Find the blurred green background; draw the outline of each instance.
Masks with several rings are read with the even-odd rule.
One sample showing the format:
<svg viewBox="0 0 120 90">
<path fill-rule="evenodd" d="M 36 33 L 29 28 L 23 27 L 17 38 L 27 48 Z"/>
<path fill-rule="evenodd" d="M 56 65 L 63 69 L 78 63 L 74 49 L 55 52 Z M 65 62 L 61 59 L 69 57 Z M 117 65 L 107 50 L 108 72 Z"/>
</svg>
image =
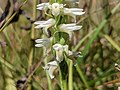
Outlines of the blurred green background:
<svg viewBox="0 0 120 90">
<path fill-rule="evenodd" d="M 45 20 L 47 17 L 42 12 L 37 10 L 37 16 L 35 20 L 33 16 L 34 6 L 34 0 L 29 0 L 24 4 L 22 3 L 26 0 L 8 0 L 0 0 L 0 28 L 2 28 L 9 19 L 16 11 L 18 12 L 14 17 L 2 31 L 0 31 L 0 90 L 17 90 L 16 87 L 19 87 L 24 84 L 24 80 L 25 82 L 27 78 L 28 79 L 27 83 L 27 90 L 48 90 L 48 83 L 45 72 L 42 67 L 44 66 L 42 54 L 42 49 L 40 48 L 35 48 L 34 47 L 34 43 L 33 40 L 39 38 L 41 38 L 42 34 L 42 30 L 35 30 L 35 37 L 31 39 L 31 30 L 33 26 L 33 22 L 37 20 Z M 89 49 L 87 49 L 85 56 L 82 60 L 81 64 L 79 65 L 91 89 L 92 90 L 117 90 L 120 85 L 120 29 L 120 7 L 119 7 L 114 14 L 107 18 L 107 21 L 101 30 L 97 35 L 97 36 L 91 45 Z M 85 47 L 94 35 L 94 30 L 101 25 L 101 23 L 105 18 L 120 1 L 120 0 L 63 0 L 67 7 L 76 7 L 83 8 L 85 12 L 86 13 L 82 16 L 77 16 L 77 23 L 83 26 L 83 28 L 79 31 L 75 31 L 73 39 L 71 43 L 71 48 L 75 48 L 80 42 L 80 44 L 76 49 L 76 51 L 83 51 Z M 73 89 L 76 90 L 86 90 L 84 83 L 75 68 L 73 70 Z M 53 90 L 60 90 L 59 87 L 60 83 L 58 79 L 58 72 L 55 72 L 56 76 L 56 77 L 53 81 L 52 79 L 52 84 Z M 31 48 L 34 48 L 34 52 L 34 57 L 32 58 L 33 62 L 31 67 L 29 67 L 29 63 Z M 37 0 L 37 4 L 44 2 L 47 2 L 47 0 Z M 40 63 L 38 68 L 37 68 L 34 73 L 34 68 L 37 66 L 38 62 Z M 115 67 L 115 63 L 118 63 L 117 67 Z M 22 5 L 21 9 L 19 9 L 20 4 L 21 5 Z M 28 80 L 29 75 L 30 77 Z M 51 58 L 51 56 L 48 57 Z"/>
</svg>

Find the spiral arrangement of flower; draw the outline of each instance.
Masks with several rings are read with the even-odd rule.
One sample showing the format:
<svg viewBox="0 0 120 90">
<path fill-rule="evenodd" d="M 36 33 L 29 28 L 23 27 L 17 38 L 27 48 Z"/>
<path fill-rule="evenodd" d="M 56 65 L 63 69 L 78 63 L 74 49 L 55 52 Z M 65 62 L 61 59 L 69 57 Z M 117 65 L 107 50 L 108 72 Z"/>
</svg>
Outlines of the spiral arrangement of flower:
<svg viewBox="0 0 120 90">
<path fill-rule="evenodd" d="M 39 28 L 43 30 L 43 34 L 45 35 L 45 38 L 40 39 L 36 39 L 35 42 L 36 42 L 35 47 L 42 47 L 44 48 L 44 52 L 46 52 L 49 47 L 51 51 L 52 53 L 53 51 L 54 60 L 53 60 L 45 65 L 44 69 L 47 71 L 51 79 L 53 79 L 55 77 L 53 73 L 59 66 L 60 63 L 61 65 L 63 61 L 68 62 L 67 60 L 69 59 L 65 59 L 70 57 L 68 56 L 73 56 L 75 55 L 74 52 L 69 50 L 69 41 L 71 41 L 73 31 L 78 30 L 79 30 L 83 27 L 81 26 L 76 24 L 76 16 L 78 15 L 82 15 L 86 12 L 83 12 L 83 9 L 75 8 L 67 8 L 65 7 L 66 5 L 55 2 L 53 3 L 42 3 L 37 5 L 37 9 L 39 10 L 43 10 L 45 14 L 49 17 L 51 17 L 48 20 L 44 21 L 36 21 L 34 24 L 36 25 L 35 28 Z M 72 23 L 67 23 L 67 21 L 66 17 L 68 17 L 69 16 L 74 19 Z M 48 30 L 49 29 L 51 33 L 51 35 L 50 36 Z M 48 53 L 43 53 L 46 54 Z M 79 54 L 78 56 L 80 56 Z M 68 64 L 70 63 L 66 63 Z"/>
</svg>

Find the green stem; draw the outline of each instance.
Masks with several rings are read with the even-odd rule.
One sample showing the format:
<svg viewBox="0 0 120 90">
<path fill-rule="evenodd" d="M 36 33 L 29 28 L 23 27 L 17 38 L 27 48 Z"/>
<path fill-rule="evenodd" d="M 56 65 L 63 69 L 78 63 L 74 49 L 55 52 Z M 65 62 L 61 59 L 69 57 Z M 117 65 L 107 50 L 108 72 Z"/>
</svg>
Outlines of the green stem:
<svg viewBox="0 0 120 90">
<path fill-rule="evenodd" d="M 64 82 L 62 78 L 62 74 L 59 66 L 59 70 L 60 82 L 61 86 L 60 84 L 61 88 L 61 90 L 64 90 L 64 83 L 62 82 Z"/>
<path fill-rule="evenodd" d="M 73 61 L 72 60 L 68 60 L 70 61 L 69 66 L 69 71 L 68 84 L 69 90 L 73 90 Z"/>
<path fill-rule="evenodd" d="M 46 73 L 46 74 L 48 82 L 48 86 L 49 90 L 52 90 L 52 82 L 47 72 Z M 47 62 L 47 55 L 45 58 L 45 62 L 44 62 L 46 66 Z"/>
<path fill-rule="evenodd" d="M 63 80 L 63 84 L 64 90 L 67 90 L 67 84 L 66 80 Z"/>
</svg>

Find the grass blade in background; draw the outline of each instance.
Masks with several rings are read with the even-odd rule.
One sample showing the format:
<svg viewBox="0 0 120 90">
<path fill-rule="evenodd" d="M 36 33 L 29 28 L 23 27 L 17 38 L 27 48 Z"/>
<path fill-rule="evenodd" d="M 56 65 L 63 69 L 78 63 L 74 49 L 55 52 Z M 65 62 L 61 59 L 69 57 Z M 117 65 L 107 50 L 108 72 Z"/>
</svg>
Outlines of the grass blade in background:
<svg viewBox="0 0 120 90">
<path fill-rule="evenodd" d="M 117 5 L 117 6 L 114 7 L 110 14 L 107 15 L 107 16 L 95 30 L 95 31 L 90 39 L 86 45 L 82 53 L 83 57 L 83 58 L 79 58 L 78 60 L 78 64 L 77 63 L 76 68 L 79 74 L 87 89 L 90 90 L 88 82 L 86 78 L 86 75 L 84 75 L 80 67 L 79 66 L 78 67 L 79 63 L 83 62 L 83 60 L 88 51 L 89 51 L 89 49 L 93 42 L 97 37 L 99 33 L 103 28 L 106 24 L 108 19 L 109 19 L 112 14 L 114 14 L 119 7 L 120 5 L 120 1 Z"/>
<path fill-rule="evenodd" d="M 117 51 L 120 52 L 120 48 L 118 44 L 113 40 L 112 39 L 112 38 L 107 35 L 104 35 L 104 36 L 110 43 L 114 48 L 116 48 Z"/>
</svg>

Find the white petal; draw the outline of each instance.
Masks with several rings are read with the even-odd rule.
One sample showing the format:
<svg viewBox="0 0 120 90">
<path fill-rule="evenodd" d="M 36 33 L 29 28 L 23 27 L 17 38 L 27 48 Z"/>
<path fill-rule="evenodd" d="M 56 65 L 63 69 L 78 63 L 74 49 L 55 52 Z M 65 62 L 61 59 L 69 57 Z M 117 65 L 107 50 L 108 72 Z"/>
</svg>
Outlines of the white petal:
<svg viewBox="0 0 120 90">
<path fill-rule="evenodd" d="M 54 51 L 55 49 L 56 55 L 56 59 L 59 63 L 60 62 L 63 60 L 63 46 L 60 44 L 56 44 L 54 45 L 53 46 Z"/>
<path fill-rule="evenodd" d="M 37 21 L 33 24 L 42 24 L 46 22 L 47 21 Z"/>
<path fill-rule="evenodd" d="M 40 7 L 45 5 L 49 5 L 49 3 L 40 3 L 42 4 L 38 4 L 37 7 Z"/>
<path fill-rule="evenodd" d="M 35 28 L 41 28 L 48 27 L 48 25 L 39 25 L 35 26 Z"/>
<path fill-rule="evenodd" d="M 66 30 L 72 31 L 79 30 L 83 27 L 81 26 L 74 26 L 72 27 L 67 27 Z"/>
<path fill-rule="evenodd" d="M 52 13 L 54 16 L 58 16 L 60 12 L 60 7 L 59 3 L 53 3 L 52 6 Z"/>
<path fill-rule="evenodd" d="M 47 64 L 44 68 L 48 73 L 51 79 L 55 78 L 54 77 L 53 72 L 54 74 L 54 72 L 57 68 L 58 66 L 57 61 L 53 61 L 48 63 Z"/>
<path fill-rule="evenodd" d="M 68 46 L 69 45 L 64 45 L 63 47 L 64 51 L 68 54 L 69 53 Z"/>
<path fill-rule="evenodd" d="M 48 42 L 50 40 L 48 39 L 36 39 L 35 42 L 38 43 Z"/>
<path fill-rule="evenodd" d="M 64 8 L 63 13 L 65 14 L 63 15 L 68 15 L 73 17 L 76 23 L 76 15 L 82 15 L 86 12 L 83 12 L 83 9 L 75 8 Z"/>
<path fill-rule="evenodd" d="M 62 45 L 60 44 L 56 44 L 52 46 L 54 47 L 53 48 L 56 50 L 62 49 Z"/>
<path fill-rule="evenodd" d="M 47 8 L 50 4 L 48 3 L 42 3 L 37 5 L 37 9 L 42 10 Z"/>
<path fill-rule="evenodd" d="M 83 10 L 84 9 L 74 8 L 67 8 L 70 10 L 76 12 L 82 12 Z"/>
<path fill-rule="evenodd" d="M 41 44 L 35 44 L 35 47 L 43 47 L 43 45 Z"/>
<path fill-rule="evenodd" d="M 74 15 L 82 15 L 86 12 L 73 12 Z"/>
<path fill-rule="evenodd" d="M 67 27 L 72 26 L 70 27 L 77 25 L 74 23 L 70 23 L 72 24 L 63 24 L 63 26 Z"/>
<path fill-rule="evenodd" d="M 71 55 L 73 55 L 73 53 L 74 52 L 70 51 L 68 53 L 69 57 Z"/>
<path fill-rule="evenodd" d="M 48 64 L 48 65 L 52 66 L 56 65 L 54 66 L 58 66 L 57 61 L 52 61 L 46 64 Z"/>
<path fill-rule="evenodd" d="M 65 6 L 62 4 L 60 4 L 60 8 L 63 8 Z"/>
<path fill-rule="evenodd" d="M 78 30 L 82 28 L 82 26 L 78 26 L 74 23 L 70 24 L 62 24 L 59 26 L 60 30 L 70 30 L 68 31 Z"/>
</svg>

